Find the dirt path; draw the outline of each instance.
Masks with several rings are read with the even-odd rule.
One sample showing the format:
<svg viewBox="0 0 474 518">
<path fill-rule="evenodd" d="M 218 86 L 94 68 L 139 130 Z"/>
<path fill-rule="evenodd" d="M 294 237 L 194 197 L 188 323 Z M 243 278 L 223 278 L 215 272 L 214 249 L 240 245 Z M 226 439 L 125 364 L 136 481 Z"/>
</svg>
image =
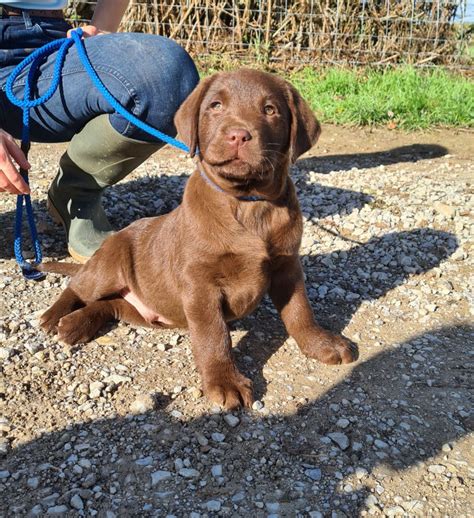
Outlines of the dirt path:
<svg viewBox="0 0 474 518">
<path fill-rule="evenodd" d="M 380 516 L 467 517 L 473 515 L 472 390 L 473 340 L 472 305 L 474 134 L 460 130 L 405 134 L 388 131 L 326 127 L 318 146 L 296 163 L 293 173 L 305 217 L 305 233 L 301 252 L 311 303 L 321 323 L 359 342 L 360 360 L 348 367 L 326 367 L 304 358 L 285 332 L 270 302 L 266 299 L 255 314 L 233 326 L 232 334 L 238 367 L 254 380 L 256 397 L 261 403 L 252 411 L 226 415 L 211 407 L 201 394 L 186 331 L 147 331 L 118 323 L 91 343 L 71 351 L 37 329 L 37 318 L 59 293 L 66 280 L 50 274 L 42 283 L 24 283 L 11 258 L 14 198 L 0 196 L 0 405 L 0 516 L 170 516 L 197 518 L 207 516 L 288 516 L 331 517 Z M 178 204 L 192 162 L 169 150 L 163 150 L 125 181 L 108 192 L 105 205 L 117 228 L 138 218 L 165 213 Z M 64 146 L 35 146 L 32 151 L 35 205 L 46 257 L 64 258 L 63 236 L 46 214 L 44 198 Z"/>
</svg>

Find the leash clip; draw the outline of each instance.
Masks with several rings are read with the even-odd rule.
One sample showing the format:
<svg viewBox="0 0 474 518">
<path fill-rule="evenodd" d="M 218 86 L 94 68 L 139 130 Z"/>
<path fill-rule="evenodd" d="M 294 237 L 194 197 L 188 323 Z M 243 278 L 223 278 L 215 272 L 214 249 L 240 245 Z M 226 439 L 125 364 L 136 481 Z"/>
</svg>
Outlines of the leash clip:
<svg viewBox="0 0 474 518">
<path fill-rule="evenodd" d="M 36 269 L 35 265 L 33 265 L 29 263 L 24 263 L 21 267 L 22 274 L 25 279 L 30 280 L 39 281 L 45 278 L 46 274 Z"/>
</svg>

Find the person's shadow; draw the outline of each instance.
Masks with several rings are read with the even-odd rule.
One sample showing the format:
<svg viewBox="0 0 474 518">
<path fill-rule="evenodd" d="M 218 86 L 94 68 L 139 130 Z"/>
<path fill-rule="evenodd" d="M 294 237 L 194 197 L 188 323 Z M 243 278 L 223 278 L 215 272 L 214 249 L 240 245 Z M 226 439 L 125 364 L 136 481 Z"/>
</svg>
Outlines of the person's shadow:
<svg viewBox="0 0 474 518">
<path fill-rule="evenodd" d="M 408 469 L 414 469 L 416 481 L 425 473 L 422 462 L 428 462 L 443 449 L 449 457 L 448 463 L 457 461 L 456 442 L 472 431 L 472 422 L 467 417 L 472 380 L 466 367 L 470 352 L 466 346 L 474 337 L 474 328 L 460 325 L 433 330 L 386 349 L 354 367 L 348 376 L 317 399 L 301 403 L 296 414 L 263 416 L 255 413 L 250 418 L 240 415 L 241 423 L 235 428 L 228 427 L 221 417 L 205 415 L 192 419 L 174 417 L 166 407 L 169 401 L 157 392 L 155 409 L 138 416 L 118 417 L 68 425 L 66 429 L 41 434 L 38 438 L 14 448 L 2 459 L 0 470 L 8 470 L 0 495 L 0 513 L 4 516 L 26 516 L 35 505 L 42 516 L 50 505 L 68 505 L 73 496 L 79 495 L 86 510 L 94 509 L 103 517 L 109 510 L 117 516 L 189 516 L 190 511 L 206 512 L 205 503 L 210 499 L 220 501 L 222 515 L 245 516 L 258 491 L 265 501 L 278 501 L 280 516 L 307 516 L 309 510 L 317 510 L 329 517 L 333 511 L 356 517 L 369 507 L 381 513 L 384 499 L 375 490 L 378 483 L 388 491 L 395 487 L 406 498 L 405 481 Z M 397 501 L 407 515 L 430 516 L 429 506 L 442 505 L 443 490 L 427 502 L 422 499 L 422 487 L 410 488 L 410 497 Z M 187 464 L 198 471 L 200 484 L 179 475 L 178 457 L 187 459 Z M 443 471 L 442 484 L 463 487 L 463 467 L 453 472 Z M 462 492 L 450 512 L 459 514 L 469 498 Z M 336 432 L 344 433 L 347 443 L 338 446 L 327 435 Z M 212 464 L 223 464 L 223 479 L 211 477 Z M 152 484 L 151 473 L 164 470 L 163 481 Z M 301 370 L 308 373 L 308 386 L 312 383 L 307 364 L 298 358 Z M 320 471 L 320 480 L 311 480 L 308 470 Z M 216 432 L 226 435 L 222 444 L 211 437 Z M 342 418 L 347 420 L 344 430 L 335 423 Z M 197 437 L 206 438 L 199 446 Z M 258 460 L 265 456 L 265 465 Z M 41 411 L 50 412 L 46 405 Z"/>
</svg>

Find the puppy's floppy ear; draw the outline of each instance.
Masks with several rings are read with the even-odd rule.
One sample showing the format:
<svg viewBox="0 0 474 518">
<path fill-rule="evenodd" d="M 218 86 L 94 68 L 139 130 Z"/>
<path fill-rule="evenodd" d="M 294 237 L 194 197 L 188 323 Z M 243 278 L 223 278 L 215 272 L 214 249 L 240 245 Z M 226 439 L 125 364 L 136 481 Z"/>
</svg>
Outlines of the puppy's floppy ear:
<svg viewBox="0 0 474 518">
<path fill-rule="evenodd" d="M 311 109 L 307 103 L 293 86 L 287 83 L 288 95 L 288 102 L 291 114 L 290 147 L 290 157 L 293 164 L 299 156 L 311 148 L 317 141 L 321 133 L 321 127 Z"/>
<path fill-rule="evenodd" d="M 190 156 L 193 157 L 199 144 L 198 139 L 199 113 L 202 101 L 210 86 L 215 81 L 216 74 L 201 81 L 181 105 L 174 117 L 174 123 L 179 134 L 182 139 L 188 146 L 190 150 Z"/>
</svg>

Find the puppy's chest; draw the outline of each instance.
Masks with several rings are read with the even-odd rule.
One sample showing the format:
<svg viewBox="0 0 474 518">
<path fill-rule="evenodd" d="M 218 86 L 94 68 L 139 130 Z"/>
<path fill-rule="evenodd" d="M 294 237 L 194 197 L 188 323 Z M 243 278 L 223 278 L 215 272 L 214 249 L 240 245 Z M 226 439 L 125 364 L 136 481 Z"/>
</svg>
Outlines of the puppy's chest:
<svg viewBox="0 0 474 518">
<path fill-rule="evenodd" d="M 220 262 L 219 275 L 217 280 L 224 298 L 224 309 L 227 319 L 240 318 L 248 314 L 254 310 L 269 287 L 270 280 L 271 262 L 269 257 L 262 248 L 253 254 L 243 253 L 234 253 L 226 255 Z"/>
<path fill-rule="evenodd" d="M 269 261 L 279 256 L 293 255 L 298 252 L 302 235 L 302 222 L 301 213 L 298 207 L 280 207 L 276 208 L 265 204 L 261 209 L 256 208 L 238 213 L 236 219 L 242 224 L 242 236 L 246 235 L 249 240 L 256 240 L 266 251 Z"/>
</svg>

